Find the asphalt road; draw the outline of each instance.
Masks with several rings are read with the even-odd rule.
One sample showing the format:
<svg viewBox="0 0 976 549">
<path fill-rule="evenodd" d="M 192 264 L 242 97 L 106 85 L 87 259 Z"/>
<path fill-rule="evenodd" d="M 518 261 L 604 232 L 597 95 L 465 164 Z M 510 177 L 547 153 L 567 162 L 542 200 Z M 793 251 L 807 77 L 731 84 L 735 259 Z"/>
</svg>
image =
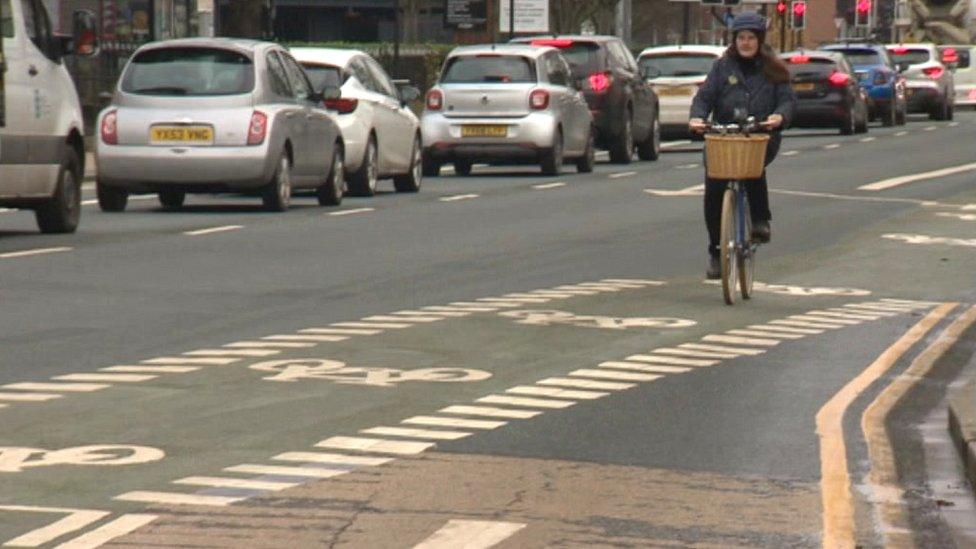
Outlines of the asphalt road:
<svg viewBox="0 0 976 549">
<path fill-rule="evenodd" d="M 704 282 L 705 236 L 701 210 L 701 152 L 698 143 L 668 143 L 660 161 L 598 165 L 594 173 L 543 177 L 533 168 L 475 168 L 474 176 L 428 178 L 416 196 L 384 192 L 370 199 L 347 198 L 340 208 L 320 208 L 312 197 L 299 197 L 287 214 L 264 213 L 255 197 L 191 196 L 182 211 L 164 211 L 152 196 L 132 201 L 124 214 L 100 213 L 88 188 L 82 226 L 76 235 L 39 235 L 28 212 L 0 212 L 0 545 L 90 547 L 98 545 L 220 547 L 457 547 L 465 538 L 475 547 L 688 546 L 953 545 L 953 536 L 926 484 L 918 424 L 939 403 L 942 391 L 972 354 L 974 336 L 965 316 L 976 299 L 976 167 L 871 191 L 866 184 L 973 163 L 976 114 L 966 110 L 949 123 L 913 117 L 908 125 L 847 137 L 826 131 L 791 130 L 770 173 L 774 240 L 760 250 L 755 299 L 727 307 L 717 286 Z M 951 338 L 954 326 L 963 326 L 956 345 L 918 376 L 932 352 Z M 841 427 L 833 440 L 825 427 L 832 419 Z M 833 417 L 828 403 L 849 400 Z M 906 379 L 923 381 L 896 394 Z"/>
</svg>

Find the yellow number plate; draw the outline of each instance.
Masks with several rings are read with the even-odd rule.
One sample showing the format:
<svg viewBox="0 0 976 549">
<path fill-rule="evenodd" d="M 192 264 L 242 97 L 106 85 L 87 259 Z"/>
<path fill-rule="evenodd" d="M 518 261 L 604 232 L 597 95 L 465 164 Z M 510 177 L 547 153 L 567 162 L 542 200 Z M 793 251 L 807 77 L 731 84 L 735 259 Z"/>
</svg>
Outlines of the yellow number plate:
<svg viewBox="0 0 976 549">
<path fill-rule="evenodd" d="M 205 126 L 156 126 L 151 129 L 150 142 L 153 144 L 172 144 L 176 143 L 187 144 L 202 144 L 209 145 L 213 143 L 214 137 L 212 128 Z"/>
<path fill-rule="evenodd" d="M 812 91 L 815 87 L 813 83 L 801 83 L 793 85 L 794 91 Z"/>
<path fill-rule="evenodd" d="M 656 93 L 660 96 L 690 96 L 694 95 L 697 89 L 695 86 L 678 86 L 676 87 L 659 87 L 655 89 Z"/>
<path fill-rule="evenodd" d="M 503 125 L 463 125 L 461 128 L 461 137 L 507 137 L 507 126 Z"/>
</svg>

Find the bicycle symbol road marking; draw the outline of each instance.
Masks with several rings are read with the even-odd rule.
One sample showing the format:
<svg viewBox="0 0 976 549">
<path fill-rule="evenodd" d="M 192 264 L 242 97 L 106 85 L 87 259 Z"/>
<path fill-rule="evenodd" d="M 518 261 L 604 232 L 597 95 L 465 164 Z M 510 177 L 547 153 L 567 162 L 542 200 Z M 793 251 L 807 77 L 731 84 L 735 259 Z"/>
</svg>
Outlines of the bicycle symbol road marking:
<svg viewBox="0 0 976 549">
<path fill-rule="evenodd" d="M 783 295 L 798 296 L 863 296 L 870 295 L 871 291 L 862 289 L 838 287 L 805 287 L 801 286 L 765 283 L 756 281 L 753 287 L 754 290 Z M 708 280 L 704 283 L 715 285 L 720 284 L 720 281 Z"/>
<path fill-rule="evenodd" d="M 345 384 L 390 387 L 402 382 L 415 381 L 438 382 L 473 382 L 485 380 L 491 377 L 492 373 L 481 370 L 445 367 L 408 370 L 379 367 L 348 367 L 344 362 L 324 359 L 289 359 L 263 362 L 249 366 L 253 370 L 275 372 L 275 375 L 264 377 L 266 381 L 293 382 L 303 379 L 315 379 L 332 381 L 339 384 Z"/>
<path fill-rule="evenodd" d="M 683 328 L 697 325 L 696 321 L 674 317 L 621 318 L 591 315 L 578 315 L 569 312 L 554 310 L 515 310 L 498 313 L 504 317 L 517 319 L 517 323 L 521 324 L 545 326 L 557 324 L 564 324 L 582 327 L 621 330 L 629 328 Z"/>
<path fill-rule="evenodd" d="M 145 463 L 162 459 L 166 455 L 163 451 L 153 447 L 124 445 L 92 445 L 54 450 L 47 450 L 38 448 L 16 447 L 0 447 L 0 472 L 20 472 L 27 468 L 62 465 L 118 466 Z"/>
</svg>

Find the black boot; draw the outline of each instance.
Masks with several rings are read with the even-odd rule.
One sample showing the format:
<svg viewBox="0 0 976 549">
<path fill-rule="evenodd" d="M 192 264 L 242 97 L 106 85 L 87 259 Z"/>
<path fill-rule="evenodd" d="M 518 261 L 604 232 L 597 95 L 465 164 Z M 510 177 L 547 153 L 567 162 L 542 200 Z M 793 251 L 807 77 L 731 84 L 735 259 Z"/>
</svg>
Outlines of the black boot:
<svg viewBox="0 0 976 549">
<path fill-rule="evenodd" d="M 706 273 L 706 278 L 712 280 L 721 278 L 721 266 L 719 257 L 714 255 L 709 255 L 709 258 Z"/>
<path fill-rule="evenodd" d="M 754 223 L 752 229 L 751 238 L 755 241 L 761 243 L 768 243 L 771 238 L 771 229 L 769 221 L 759 221 Z"/>
</svg>

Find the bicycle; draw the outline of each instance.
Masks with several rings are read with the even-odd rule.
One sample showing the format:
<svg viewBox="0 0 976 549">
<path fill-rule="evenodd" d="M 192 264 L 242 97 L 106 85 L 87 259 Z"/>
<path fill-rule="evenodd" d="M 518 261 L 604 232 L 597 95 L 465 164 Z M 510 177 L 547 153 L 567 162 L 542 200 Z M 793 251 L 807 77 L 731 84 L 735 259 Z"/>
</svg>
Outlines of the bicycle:
<svg viewBox="0 0 976 549">
<path fill-rule="evenodd" d="M 752 295 L 755 267 L 755 256 L 760 244 L 751 238 L 752 224 L 744 181 L 761 177 L 765 164 L 765 155 L 770 135 L 756 132 L 763 127 L 750 117 L 742 124 L 708 124 L 705 136 L 705 152 L 708 178 L 729 180 L 723 198 L 720 231 L 720 259 L 723 296 L 726 304 L 734 305 L 737 285 L 743 299 L 749 299 Z"/>
</svg>

